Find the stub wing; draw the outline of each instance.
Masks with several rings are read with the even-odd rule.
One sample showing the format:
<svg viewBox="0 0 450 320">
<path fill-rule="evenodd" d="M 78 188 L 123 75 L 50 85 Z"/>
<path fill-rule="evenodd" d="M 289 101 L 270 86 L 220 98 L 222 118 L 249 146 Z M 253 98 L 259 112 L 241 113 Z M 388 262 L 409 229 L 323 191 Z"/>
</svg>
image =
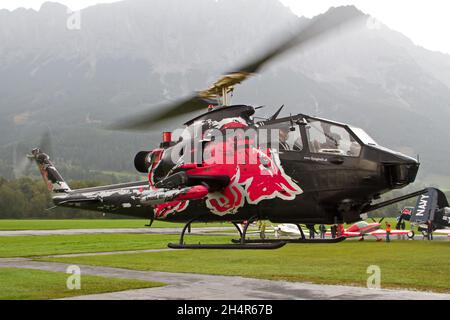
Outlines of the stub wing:
<svg viewBox="0 0 450 320">
<path fill-rule="evenodd" d="M 447 234 L 450 238 L 450 229 L 438 229 L 436 230 L 432 233 L 439 234 Z"/>
<path fill-rule="evenodd" d="M 342 236 L 347 237 L 359 237 L 363 235 L 359 232 L 353 232 L 345 231 Z M 325 234 L 325 236 L 332 236 L 331 232 L 327 231 Z"/>
<path fill-rule="evenodd" d="M 407 235 L 412 231 L 410 230 L 399 230 L 395 229 L 397 230 L 391 230 L 390 235 Z M 387 232 L 385 231 L 387 230 L 380 229 L 369 233 L 367 234 L 374 236 L 385 236 Z"/>
<path fill-rule="evenodd" d="M 351 238 L 356 237 L 361 237 L 362 235 L 362 233 L 360 232 L 352 231 L 348 231 L 344 230 L 344 232 L 342 234 L 343 237 Z M 325 232 L 325 236 L 329 237 L 333 236 L 332 235 L 330 231 L 326 231 L 328 232 Z"/>
<path fill-rule="evenodd" d="M 344 232 L 343 236 L 348 237 L 359 237 L 363 235 L 362 233 L 358 232 L 351 232 L 345 231 L 347 232 Z"/>
<path fill-rule="evenodd" d="M 372 236 L 376 237 L 381 236 L 386 236 L 386 230 L 380 229 L 378 230 L 366 233 L 356 232 L 345 231 L 342 235 L 349 238 L 354 237 L 360 237 L 369 235 Z M 409 230 L 392 230 L 390 234 L 391 235 L 408 235 L 412 232 Z M 327 236 L 331 236 L 331 232 L 326 232 L 325 235 Z"/>
</svg>

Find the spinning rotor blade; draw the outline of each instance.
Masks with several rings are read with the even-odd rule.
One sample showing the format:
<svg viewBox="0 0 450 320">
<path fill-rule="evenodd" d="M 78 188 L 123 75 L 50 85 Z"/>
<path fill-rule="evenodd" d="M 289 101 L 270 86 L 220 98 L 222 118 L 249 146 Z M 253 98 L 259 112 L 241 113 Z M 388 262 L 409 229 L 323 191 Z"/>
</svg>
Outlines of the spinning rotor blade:
<svg viewBox="0 0 450 320">
<path fill-rule="evenodd" d="M 142 130 L 147 129 L 151 126 L 161 121 L 185 114 L 195 111 L 205 109 L 210 105 L 217 105 L 217 100 L 206 99 L 197 95 L 170 105 L 164 105 L 156 108 L 163 111 L 152 112 L 146 111 L 138 115 L 132 116 L 107 127 L 107 129 L 114 130 Z"/>
<path fill-rule="evenodd" d="M 317 40 L 322 36 L 332 31 L 343 27 L 359 18 L 365 16 L 355 8 L 343 7 L 338 8 L 332 8 L 325 13 L 316 17 L 309 23 L 303 26 L 296 34 L 285 41 L 269 50 L 264 54 L 242 66 L 234 71 L 226 74 L 217 81 L 208 89 L 198 92 L 189 98 L 173 104 L 164 105 L 157 110 L 164 110 L 158 113 L 152 112 L 147 112 L 140 115 L 129 118 L 109 126 L 109 129 L 118 130 L 140 130 L 145 129 L 158 122 L 164 120 L 180 115 L 194 111 L 203 110 L 209 105 L 217 105 L 219 98 L 233 90 L 233 86 L 243 81 L 260 70 L 263 65 L 290 49 L 300 46 L 314 39 Z"/>
<path fill-rule="evenodd" d="M 14 151 L 14 155 L 13 163 L 14 161 L 13 170 L 13 174 L 16 179 L 23 177 L 25 175 L 33 161 L 28 155 L 24 155 L 18 158 L 17 155 L 17 148 L 15 147 Z M 51 142 L 51 136 L 49 128 L 43 134 L 40 140 L 38 147 L 40 149 L 44 152 L 51 156 L 52 149 Z"/>
<path fill-rule="evenodd" d="M 15 179 L 17 179 L 23 177 L 28 169 L 31 163 L 30 159 L 29 159 L 25 156 L 17 163 L 16 161 L 18 160 L 14 159 L 13 174 Z M 16 152 L 16 151 L 17 150 L 13 151 Z"/>
<path fill-rule="evenodd" d="M 45 152 L 50 158 L 52 155 L 52 145 L 50 129 L 47 129 L 43 134 L 41 137 L 40 143 L 39 143 L 38 147 L 41 151 Z"/>
<path fill-rule="evenodd" d="M 310 22 L 300 28 L 300 29 L 296 34 L 280 44 L 276 46 L 257 59 L 242 66 L 234 73 L 240 73 L 253 74 L 258 72 L 264 64 L 291 49 L 305 44 L 311 40 L 318 40 L 320 36 L 324 36 L 330 32 L 331 32 L 348 25 L 352 22 L 356 21 L 356 19 L 365 16 L 355 8 L 347 7 L 342 7 L 336 8 L 332 7 L 326 12 L 313 18 Z"/>
</svg>

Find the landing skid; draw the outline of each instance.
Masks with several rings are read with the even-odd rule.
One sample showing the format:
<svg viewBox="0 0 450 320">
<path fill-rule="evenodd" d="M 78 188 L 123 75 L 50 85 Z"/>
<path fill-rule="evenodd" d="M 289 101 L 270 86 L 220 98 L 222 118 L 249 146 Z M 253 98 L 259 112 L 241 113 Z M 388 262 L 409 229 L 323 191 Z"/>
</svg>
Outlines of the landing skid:
<svg viewBox="0 0 450 320">
<path fill-rule="evenodd" d="M 189 244 L 169 243 L 167 247 L 174 249 L 277 249 L 283 247 L 287 242 L 280 241 L 269 243 L 247 243 L 241 244 L 239 239 L 237 244 Z"/>
<path fill-rule="evenodd" d="M 298 226 L 302 237 L 298 239 L 246 239 L 247 230 L 251 222 L 257 219 L 257 217 L 251 217 L 245 224 L 243 230 L 236 222 L 232 222 L 239 232 L 240 239 L 232 239 L 233 244 L 184 244 L 184 236 L 187 230 L 190 229 L 191 223 L 198 219 L 197 218 L 189 221 L 184 227 L 181 234 L 179 243 L 169 243 L 167 247 L 174 249 L 277 249 L 282 247 L 287 243 L 337 243 L 345 240 L 345 237 L 341 237 L 329 239 L 306 239 L 306 238 L 299 224 Z"/>
<path fill-rule="evenodd" d="M 324 239 L 272 239 L 246 239 L 245 242 L 246 243 L 250 244 L 255 243 L 275 243 L 279 242 L 292 243 L 309 243 L 307 244 L 316 243 L 338 243 L 343 241 L 347 238 L 345 237 L 336 237 L 338 238 Z M 234 243 L 240 243 L 240 239 L 232 239 L 233 244 Z"/>
<path fill-rule="evenodd" d="M 245 240 L 247 230 L 250 223 L 256 219 L 256 217 L 252 217 L 252 218 L 248 220 L 242 231 L 238 224 L 234 222 L 233 223 L 237 229 L 240 235 L 240 240 L 238 240 L 236 244 L 196 244 L 184 244 L 184 237 L 186 230 L 190 228 L 191 223 L 198 219 L 193 219 L 188 222 L 184 227 L 181 234 L 179 243 L 169 243 L 167 247 L 174 249 L 275 249 L 283 247 L 287 243 L 283 241 L 276 241 L 268 243 L 260 242 L 247 243 Z"/>
</svg>

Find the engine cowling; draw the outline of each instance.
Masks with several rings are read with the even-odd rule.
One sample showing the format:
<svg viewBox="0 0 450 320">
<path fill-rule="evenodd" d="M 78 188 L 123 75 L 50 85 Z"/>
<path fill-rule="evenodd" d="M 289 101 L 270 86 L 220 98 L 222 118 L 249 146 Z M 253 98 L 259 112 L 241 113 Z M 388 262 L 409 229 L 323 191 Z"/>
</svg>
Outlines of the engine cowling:
<svg viewBox="0 0 450 320">
<path fill-rule="evenodd" d="M 150 156 L 152 151 L 141 151 L 136 154 L 136 155 L 134 159 L 134 164 L 137 171 L 143 173 L 148 173 L 151 164 L 150 160 Z"/>
</svg>

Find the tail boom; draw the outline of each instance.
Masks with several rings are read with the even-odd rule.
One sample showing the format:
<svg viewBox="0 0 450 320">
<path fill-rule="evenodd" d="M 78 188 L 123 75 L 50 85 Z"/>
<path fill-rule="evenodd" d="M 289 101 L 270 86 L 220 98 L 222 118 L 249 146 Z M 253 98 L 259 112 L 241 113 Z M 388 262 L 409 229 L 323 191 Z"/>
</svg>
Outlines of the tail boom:
<svg viewBox="0 0 450 320">
<path fill-rule="evenodd" d="M 167 202 L 197 200 L 203 199 L 209 193 L 209 188 L 203 185 L 197 185 L 173 188 L 157 188 L 151 187 L 148 181 L 143 181 L 117 184 L 90 188 L 71 190 L 50 160 L 49 156 L 37 148 L 32 151 L 29 157 L 35 161 L 48 188 L 53 194 L 52 199 L 55 205 L 65 207 L 103 212 L 122 214 L 139 217 L 148 216 L 150 210 L 153 206 Z"/>
</svg>

